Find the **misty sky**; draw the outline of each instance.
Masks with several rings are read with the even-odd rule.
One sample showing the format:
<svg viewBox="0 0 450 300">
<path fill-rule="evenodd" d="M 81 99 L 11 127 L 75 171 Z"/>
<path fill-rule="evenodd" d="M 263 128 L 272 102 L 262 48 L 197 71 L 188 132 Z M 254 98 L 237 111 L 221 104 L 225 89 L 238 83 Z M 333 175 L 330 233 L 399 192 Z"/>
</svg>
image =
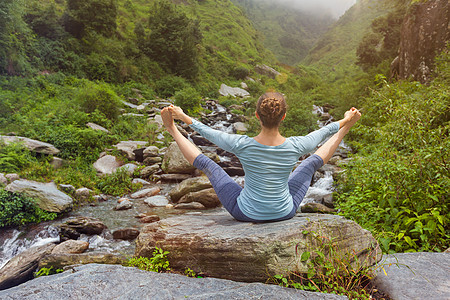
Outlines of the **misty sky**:
<svg viewBox="0 0 450 300">
<path fill-rule="evenodd" d="M 334 17 L 338 18 L 349 8 L 357 1 L 355 0 L 273 0 L 272 2 L 279 2 L 293 5 L 303 10 L 309 11 L 313 11 L 323 13 L 329 11 Z"/>
</svg>

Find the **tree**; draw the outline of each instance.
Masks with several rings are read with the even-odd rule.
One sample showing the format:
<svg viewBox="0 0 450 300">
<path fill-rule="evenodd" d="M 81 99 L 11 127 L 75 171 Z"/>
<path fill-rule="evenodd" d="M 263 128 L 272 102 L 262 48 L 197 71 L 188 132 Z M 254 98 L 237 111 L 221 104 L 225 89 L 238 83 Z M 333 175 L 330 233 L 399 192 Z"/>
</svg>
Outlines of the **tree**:
<svg viewBox="0 0 450 300">
<path fill-rule="evenodd" d="M 67 0 L 67 9 L 64 23 L 67 31 L 76 37 L 81 38 L 91 31 L 98 33 L 105 36 L 110 37 L 116 32 L 117 26 L 116 20 L 117 18 L 117 8 L 115 0 Z"/>
<path fill-rule="evenodd" d="M 200 32 L 198 21 L 189 19 L 184 12 L 176 7 L 176 5 L 166 0 L 160 0 L 155 3 L 154 7 L 149 19 L 149 28 L 151 32 L 148 39 L 147 46 L 145 51 L 148 56 L 155 60 L 175 74 L 188 78 L 193 78 L 197 76 L 198 70 L 198 56 L 197 45 L 201 42 L 202 36 Z"/>
</svg>

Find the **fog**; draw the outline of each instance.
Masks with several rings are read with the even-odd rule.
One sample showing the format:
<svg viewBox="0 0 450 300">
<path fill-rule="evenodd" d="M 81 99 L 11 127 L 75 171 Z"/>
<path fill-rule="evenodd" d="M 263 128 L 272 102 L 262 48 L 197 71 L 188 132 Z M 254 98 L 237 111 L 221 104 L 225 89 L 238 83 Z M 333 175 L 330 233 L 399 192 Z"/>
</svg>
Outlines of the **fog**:
<svg viewBox="0 0 450 300">
<path fill-rule="evenodd" d="M 323 14 L 330 14 L 336 18 L 338 18 L 349 8 L 356 3 L 356 0 L 270 0 L 271 3 L 277 2 L 286 4 L 290 6 L 293 6 L 304 11 L 306 11 Z"/>
</svg>

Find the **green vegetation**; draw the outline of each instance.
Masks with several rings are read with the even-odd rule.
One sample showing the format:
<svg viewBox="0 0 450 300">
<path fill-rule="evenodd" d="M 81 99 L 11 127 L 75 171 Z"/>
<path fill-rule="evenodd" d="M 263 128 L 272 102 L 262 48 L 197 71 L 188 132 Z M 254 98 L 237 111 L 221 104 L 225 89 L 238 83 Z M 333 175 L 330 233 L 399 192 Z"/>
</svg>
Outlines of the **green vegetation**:
<svg viewBox="0 0 450 300">
<path fill-rule="evenodd" d="M 60 273 L 64 271 L 63 269 L 55 269 L 52 267 L 48 268 L 44 267 L 42 268 L 41 268 L 33 274 L 35 278 L 43 276 L 47 276 L 56 274 Z"/>
<path fill-rule="evenodd" d="M 168 256 L 169 252 L 161 249 L 156 246 L 151 258 L 143 257 L 136 257 L 129 259 L 127 266 L 137 267 L 139 269 L 147 271 L 158 272 L 170 271 Z"/>
<path fill-rule="evenodd" d="M 3 172 L 12 173 L 17 172 L 26 167 L 36 160 L 26 148 L 22 144 L 18 143 L 14 143 L 6 144 L 0 140 L 0 168 Z"/>
<path fill-rule="evenodd" d="M 19 226 L 31 223 L 38 223 L 44 221 L 52 220 L 56 218 L 58 214 L 44 211 L 37 206 L 32 198 L 27 197 L 20 194 L 10 192 L 0 189 L 0 228 L 15 226 Z"/>
<path fill-rule="evenodd" d="M 305 231 L 302 233 L 310 238 L 309 244 L 311 249 L 300 254 L 300 261 L 307 266 L 308 270 L 306 274 L 291 273 L 287 277 L 279 274 L 274 276 L 271 280 L 282 286 L 311 291 L 336 294 L 345 295 L 351 299 L 373 299 L 369 296 L 372 292 L 370 284 L 370 280 L 374 275 L 373 268 L 361 266 L 360 262 L 355 253 L 344 253 L 338 247 L 335 242 L 324 237 L 320 233 Z M 374 253 L 366 253 L 366 259 L 370 260 Z"/>
<path fill-rule="evenodd" d="M 415 82 L 404 82 L 388 83 L 384 77 L 378 77 L 379 87 L 373 90 L 370 96 L 365 99 L 364 114 L 360 125 L 354 130 L 352 145 L 358 152 L 346 168 L 346 172 L 341 181 L 338 203 L 343 215 L 354 220 L 374 233 L 378 238 L 385 252 L 432 251 L 443 251 L 450 246 L 450 231 L 449 227 L 450 213 L 448 205 L 448 192 L 450 187 L 449 170 L 449 119 L 450 103 L 448 90 L 449 80 L 449 53 L 444 53 L 440 59 L 436 79 L 428 86 Z"/>
</svg>

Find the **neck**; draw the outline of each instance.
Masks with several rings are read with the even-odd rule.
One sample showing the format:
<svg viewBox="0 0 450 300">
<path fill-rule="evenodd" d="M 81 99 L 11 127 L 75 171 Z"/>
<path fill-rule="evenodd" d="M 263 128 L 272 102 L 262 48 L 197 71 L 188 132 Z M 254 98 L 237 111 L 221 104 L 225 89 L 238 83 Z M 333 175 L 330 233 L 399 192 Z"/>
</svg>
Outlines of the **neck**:
<svg viewBox="0 0 450 300">
<path fill-rule="evenodd" d="M 276 146 L 280 145 L 284 143 L 285 139 L 279 132 L 279 131 L 278 127 L 272 128 L 267 128 L 263 126 L 260 133 L 255 137 L 254 138 L 256 141 L 264 145 L 272 146 Z"/>
</svg>

